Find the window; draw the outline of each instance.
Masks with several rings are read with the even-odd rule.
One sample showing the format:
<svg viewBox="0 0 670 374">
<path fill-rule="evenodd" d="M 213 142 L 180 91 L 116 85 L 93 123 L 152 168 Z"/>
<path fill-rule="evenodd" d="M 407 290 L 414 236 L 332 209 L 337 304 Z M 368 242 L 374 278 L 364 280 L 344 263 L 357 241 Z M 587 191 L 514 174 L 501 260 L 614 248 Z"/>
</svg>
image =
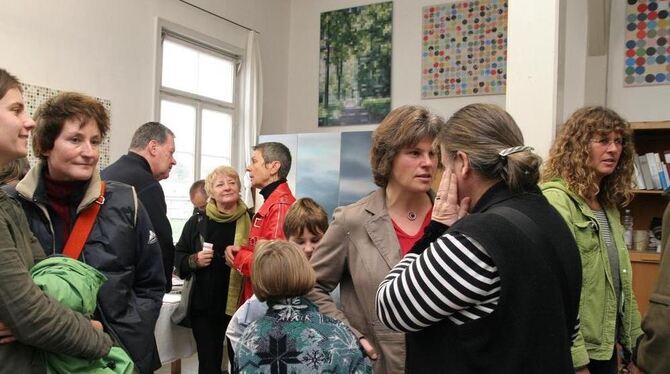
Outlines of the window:
<svg viewBox="0 0 670 374">
<path fill-rule="evenodd" d="M 192 215 L 193 209 L 189 197 L 189 187 L 196 180 L 205 178 L 212 169 L 221 165 L 232 165 L 237 150 L 233 148 L 237 142 L 231 141 L 237 133 L 234 120 L 237 108 L 237 76 L 239 57 L 223 49 L 215 48 L 180 35 L 168 33 L 163 30 L 159 54 L 160 62 L 159 113 L 160 121 L 174 132 L 176 151 L 174 156 L 178 164 L 173 168 L 169 178 L 161 181 L 165 193 L 168 210 L 167 214 L 172 226 L 174 239 L 177 240 L 187 219 Z"/>
</svg>

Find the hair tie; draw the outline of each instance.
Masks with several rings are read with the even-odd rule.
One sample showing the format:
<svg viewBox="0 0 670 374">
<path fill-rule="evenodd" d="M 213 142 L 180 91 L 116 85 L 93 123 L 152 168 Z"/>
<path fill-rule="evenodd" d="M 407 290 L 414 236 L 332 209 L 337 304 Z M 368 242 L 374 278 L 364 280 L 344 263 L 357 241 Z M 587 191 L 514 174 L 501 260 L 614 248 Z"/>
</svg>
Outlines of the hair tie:
<svg viewBox="0 0 670 374">
<path fill-rule="evenodd" d="M 529 146 L 516 146 L 514 147 L 506 148 L 500 151 L 499 154 L 500 158 L 504 160 L 509 155 L 520 152 L 525 151 L 533 151 L 534 149 L 533 147 Z"/>
</svg>

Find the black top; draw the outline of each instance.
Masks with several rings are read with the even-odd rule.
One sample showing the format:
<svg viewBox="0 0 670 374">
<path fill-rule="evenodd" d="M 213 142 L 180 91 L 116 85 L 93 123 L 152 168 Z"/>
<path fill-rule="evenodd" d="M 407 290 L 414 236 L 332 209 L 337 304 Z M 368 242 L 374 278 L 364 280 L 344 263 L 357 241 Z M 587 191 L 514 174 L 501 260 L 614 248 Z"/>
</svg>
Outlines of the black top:
<svg viewBox="0 0 670 374">
<path fill-rule="evenodd" d="M 231 267 L 226 266 L 224 252 L 226 247 L 234 243 L 236 221 L 225 223 L 219 223 L 208 218 L 202 213 L 195 213 L 186 223 L 176 247 L 176 260 L 178 274 L 183 278 L 188 278 L 192 272 L 196 274 L 196 280 L 193 287 L 191 303 L 191 313 L 200 314 L 221 314 L 225 312 Z M 213 244 L 214 256 L 209 266 L 193 270 L 189 268 L 189 256 L 201 250 L 200 234 L 206 242 Z"/>
<path fill-rule="evenodd" d="M 571 333 L 577 317 L 581 285 L 581 270 L 579 254 L 574 239 L 564 221 L 539 192 L 535 190 L 513 195 L 503 184 L 498 184 L 485 193 L 470 214 L 449 228 L 446 232 L 452 235 L 463 234 L 474 239 L 486 249 L 497 267 L 500 278 L 500 301 L 494 312 L 460 326 L 446 319 L 420 331 L 407 334 L 407 372 L 420 373 L 450 372 L 455 373 L 574 373 L 570 351 Z M 497 207 L 511 208 L 523 214 L 537 224 L 541 238 L 529 238 L 526 230 L 495 212 Z M 534 243 L 552 243 L 537 247 Z"/>
<path fill-rule="evenodd" d="M 171 281 L 173 270 L 175 248 L 173 242 L 172 229 L 166 214 L 167 208 L 163 190 L 159 182 L 154 178 L 148 161 L 138 153 L 129 152 L 102 171 L 101 176 L 103 180 L 112 180 L 131 185 L 135 188 L 138 197 L 149 216 L 161 248 L 163 265 L 166 282 L 166 292 L 170 291 L 172 286 Z"/>
<path fill-rule="evenodd" d="M 285 178 L 280 178 L 280 179 L 269 184 L 262 188 L 259 192 L 263 197 L 266 200 L 279 185 L 287 181 Z"/>
</svg>

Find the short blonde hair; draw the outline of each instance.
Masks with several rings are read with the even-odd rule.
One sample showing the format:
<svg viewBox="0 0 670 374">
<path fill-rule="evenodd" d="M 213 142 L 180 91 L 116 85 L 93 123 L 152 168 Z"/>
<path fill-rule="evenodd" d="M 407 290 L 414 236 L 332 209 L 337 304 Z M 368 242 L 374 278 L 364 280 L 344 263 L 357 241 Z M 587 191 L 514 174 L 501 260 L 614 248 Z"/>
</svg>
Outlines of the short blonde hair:
<svg viewBox="0 0 670 374">
<path fill-rule="evenodd" d="M 215 179 L 219 176 L 223 175 L 232 178 L 236 180 L 239 189 L 241 189 L 241 183 L 239 175 L 235 169 L 229 166 L 222 165 L 217 167 L 209 173 L 205 181 L 205 190 L 208 197 L 212 196 Z"/>
<path fill-rule="evenodd" d="M 260 241 L 255 250 L 251 278 L 251 282 L 255 295 L 260 301 L 275 300 L 292 297 L 302 296 L 308 293 L 314 286 L 316 278 L 314 271 L 310 265 L 305 254 L 294 244 L 284 240 Z"/>
</svg>

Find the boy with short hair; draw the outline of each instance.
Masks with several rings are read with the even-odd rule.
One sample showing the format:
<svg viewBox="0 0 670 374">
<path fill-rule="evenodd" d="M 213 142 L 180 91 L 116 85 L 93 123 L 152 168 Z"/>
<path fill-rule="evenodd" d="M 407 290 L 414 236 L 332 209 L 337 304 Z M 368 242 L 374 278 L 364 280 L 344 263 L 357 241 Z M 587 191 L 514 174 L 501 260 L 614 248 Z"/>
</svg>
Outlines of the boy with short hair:
<svg viewBox="0 0 670 374">
<path fill-rule="evenodd" d="M 321 240 L 328 227 L 328 221 L 327 214 L 320 205 L 310 198 L 300 198 L 288 210 L 285 218 L 283 230 L 286 236 L 287 240 L 297 245 L 309 259 Z M 252 296 L 236 311 L 231 320 L 226 331 L 226 336 L 229 340 L 234 351 L 236 350 L 236 346 L 245 328 L 252 322 L 259 319 L 264 316 L 267 310 L 267 306 L 265 302 L 259 301 L 256 296 Z M 336 296 L 339 301 L 339 294 Z"/>
</svg>

